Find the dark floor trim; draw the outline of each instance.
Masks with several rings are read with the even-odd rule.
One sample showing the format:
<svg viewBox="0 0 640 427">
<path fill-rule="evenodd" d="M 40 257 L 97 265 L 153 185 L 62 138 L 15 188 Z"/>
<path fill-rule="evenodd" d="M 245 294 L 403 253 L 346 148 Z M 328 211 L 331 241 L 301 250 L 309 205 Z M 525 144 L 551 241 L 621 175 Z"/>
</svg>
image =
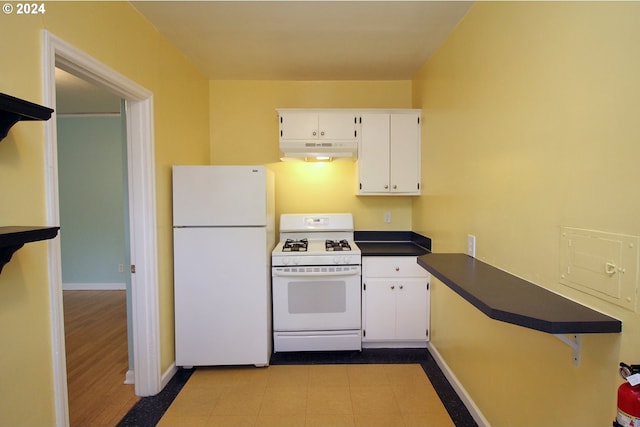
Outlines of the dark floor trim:
<svg viewBox="0 0 640 427">
<path fill-rule="evenodd" d="M 194 369 L 178 369 L 174 376 L 160 393 L 154 396 L 146 397 L 141 398 L 116 426 L 118 427 L 154 427 L 160 420 L 173 401 L 186 383 L 194 371 Z"/>
<path fill-rule="evenodd" d="M 333 352 L 303 352 L 277 353 L 273 355 L 270 361 L 271 365 L 353 364 L 394 364 L 419 363 L 434 387 L 456 427 L 479 427 L 427 349 L 366 349 L 361 351 Z M 117 427 L 152 427 L 157 424 L 189 378 L 194 370 L 179 369 L 164 390 L 156 396 L 142 398 L 120 422 Z"/>
</svg>

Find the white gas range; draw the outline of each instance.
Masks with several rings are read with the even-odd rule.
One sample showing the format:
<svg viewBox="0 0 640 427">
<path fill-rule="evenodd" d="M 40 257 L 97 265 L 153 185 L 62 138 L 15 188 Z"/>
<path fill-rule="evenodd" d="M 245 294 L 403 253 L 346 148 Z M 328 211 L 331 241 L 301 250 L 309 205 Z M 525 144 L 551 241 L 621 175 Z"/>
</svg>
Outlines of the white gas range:
<svg viewBox="0 0 640 427">
<path fill-rule="evenodd" d="M 272 253 L 272 285 L 273 307 L 274 351 L 361 350 L 361 252 L 353 240 L 354 233 L 353 216 L 349 214 L 282 214 L 280 220 L 280 240 Z"/>
</svg>

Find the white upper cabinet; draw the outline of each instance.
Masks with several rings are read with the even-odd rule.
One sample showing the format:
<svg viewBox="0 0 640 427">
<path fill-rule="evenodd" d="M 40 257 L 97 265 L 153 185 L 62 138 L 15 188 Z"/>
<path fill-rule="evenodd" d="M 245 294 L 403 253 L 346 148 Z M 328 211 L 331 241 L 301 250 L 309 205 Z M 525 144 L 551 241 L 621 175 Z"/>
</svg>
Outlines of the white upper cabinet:
<svg viewBox="0 0 640 427">
<path fill-rule="evenodd" d="M 390 147 L 390 188 L 391 192 L 400 193 L 405 193 L 420 194 L 421 168 L 420 133 L 421 135 L 420 113 L 412 114 L 391 114 Z"/>
<path fill-rule="evenodd" d="M 350 112 L 328 111 L 323 112 L 310 110 L 279 110 L 280 122 L 280 140 L 294 140 L 299 141 L 304 140 L 353 141 L 357 139 L 357 131 L 358 125 L 356 112 Z"/>
<path fill-rule="evenodd" d="M 279 145 L 284 157 L 299 158 L 320 157 L 357 159 L 357 195 L 421 195 L 421 110 L 387 109 L 352 110 L 348 109 L 277 109 L 279 116 Z"/>
<path fill-rule="evenodd" d="M 403 110 L 396 112 L 363 112 L 361 116 L 361 136 L 358 159 L 358 184 L 357 193 L 361 195 L 419 195 L 421 191 L 421 163 L 420 146 L 421 110 Z"/>
<path fill-rule="evenodd" d="M 362 115 L 362 120 L 365 124 L 361 126 L 361 142 L 359 147 L 358 160 L 358 194 L 389 192 L 390 165 L 389 161 L 390 157 L 389 149 L 390 121 L 390 114 L 386 113 L 368 113 Z"/>
</svg>

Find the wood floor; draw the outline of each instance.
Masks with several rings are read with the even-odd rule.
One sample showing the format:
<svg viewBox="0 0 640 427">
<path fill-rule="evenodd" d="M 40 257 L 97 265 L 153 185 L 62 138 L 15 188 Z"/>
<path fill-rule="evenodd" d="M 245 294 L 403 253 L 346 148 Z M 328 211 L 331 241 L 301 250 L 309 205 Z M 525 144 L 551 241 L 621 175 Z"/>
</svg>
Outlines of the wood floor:
<svg viewBox="0 0 640 427">
<path fill-rule="evenodd" d="M 92 427 L 115 426 L 139 399 L 134 393 L 134 385 L 124 385 L 125 375 L 128 369 L 126 310 L 126 298 L 125 291 L 63 291 L 65 328 L 70 427 Z"/>
</svg>

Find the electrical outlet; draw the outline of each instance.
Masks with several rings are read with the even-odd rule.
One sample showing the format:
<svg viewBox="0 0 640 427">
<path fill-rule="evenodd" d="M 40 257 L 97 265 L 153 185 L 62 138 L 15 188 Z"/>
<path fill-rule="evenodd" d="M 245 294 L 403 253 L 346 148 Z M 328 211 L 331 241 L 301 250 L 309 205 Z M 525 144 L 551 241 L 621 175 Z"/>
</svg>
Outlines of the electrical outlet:
<svg viewBox="0 0 640 427">
<path fill-rule="evenodd" d="M 384 222 L 387 223 L 391 223 L 391 212 L 385 212 L 384 215 Z"/>
<path fill-rule="evenodd" d="M 118 267 L 118 271 L 119 273 L 123 273 L 124 271 L 124 264 L 119 264 Z"/>
<path fill-rule="evenodd" d="M 469 234 L 467 237 L 467 254 L 470 256 L 475 258 L 476 252 L 476 236 L 474 235 Z"/>
</svg>

